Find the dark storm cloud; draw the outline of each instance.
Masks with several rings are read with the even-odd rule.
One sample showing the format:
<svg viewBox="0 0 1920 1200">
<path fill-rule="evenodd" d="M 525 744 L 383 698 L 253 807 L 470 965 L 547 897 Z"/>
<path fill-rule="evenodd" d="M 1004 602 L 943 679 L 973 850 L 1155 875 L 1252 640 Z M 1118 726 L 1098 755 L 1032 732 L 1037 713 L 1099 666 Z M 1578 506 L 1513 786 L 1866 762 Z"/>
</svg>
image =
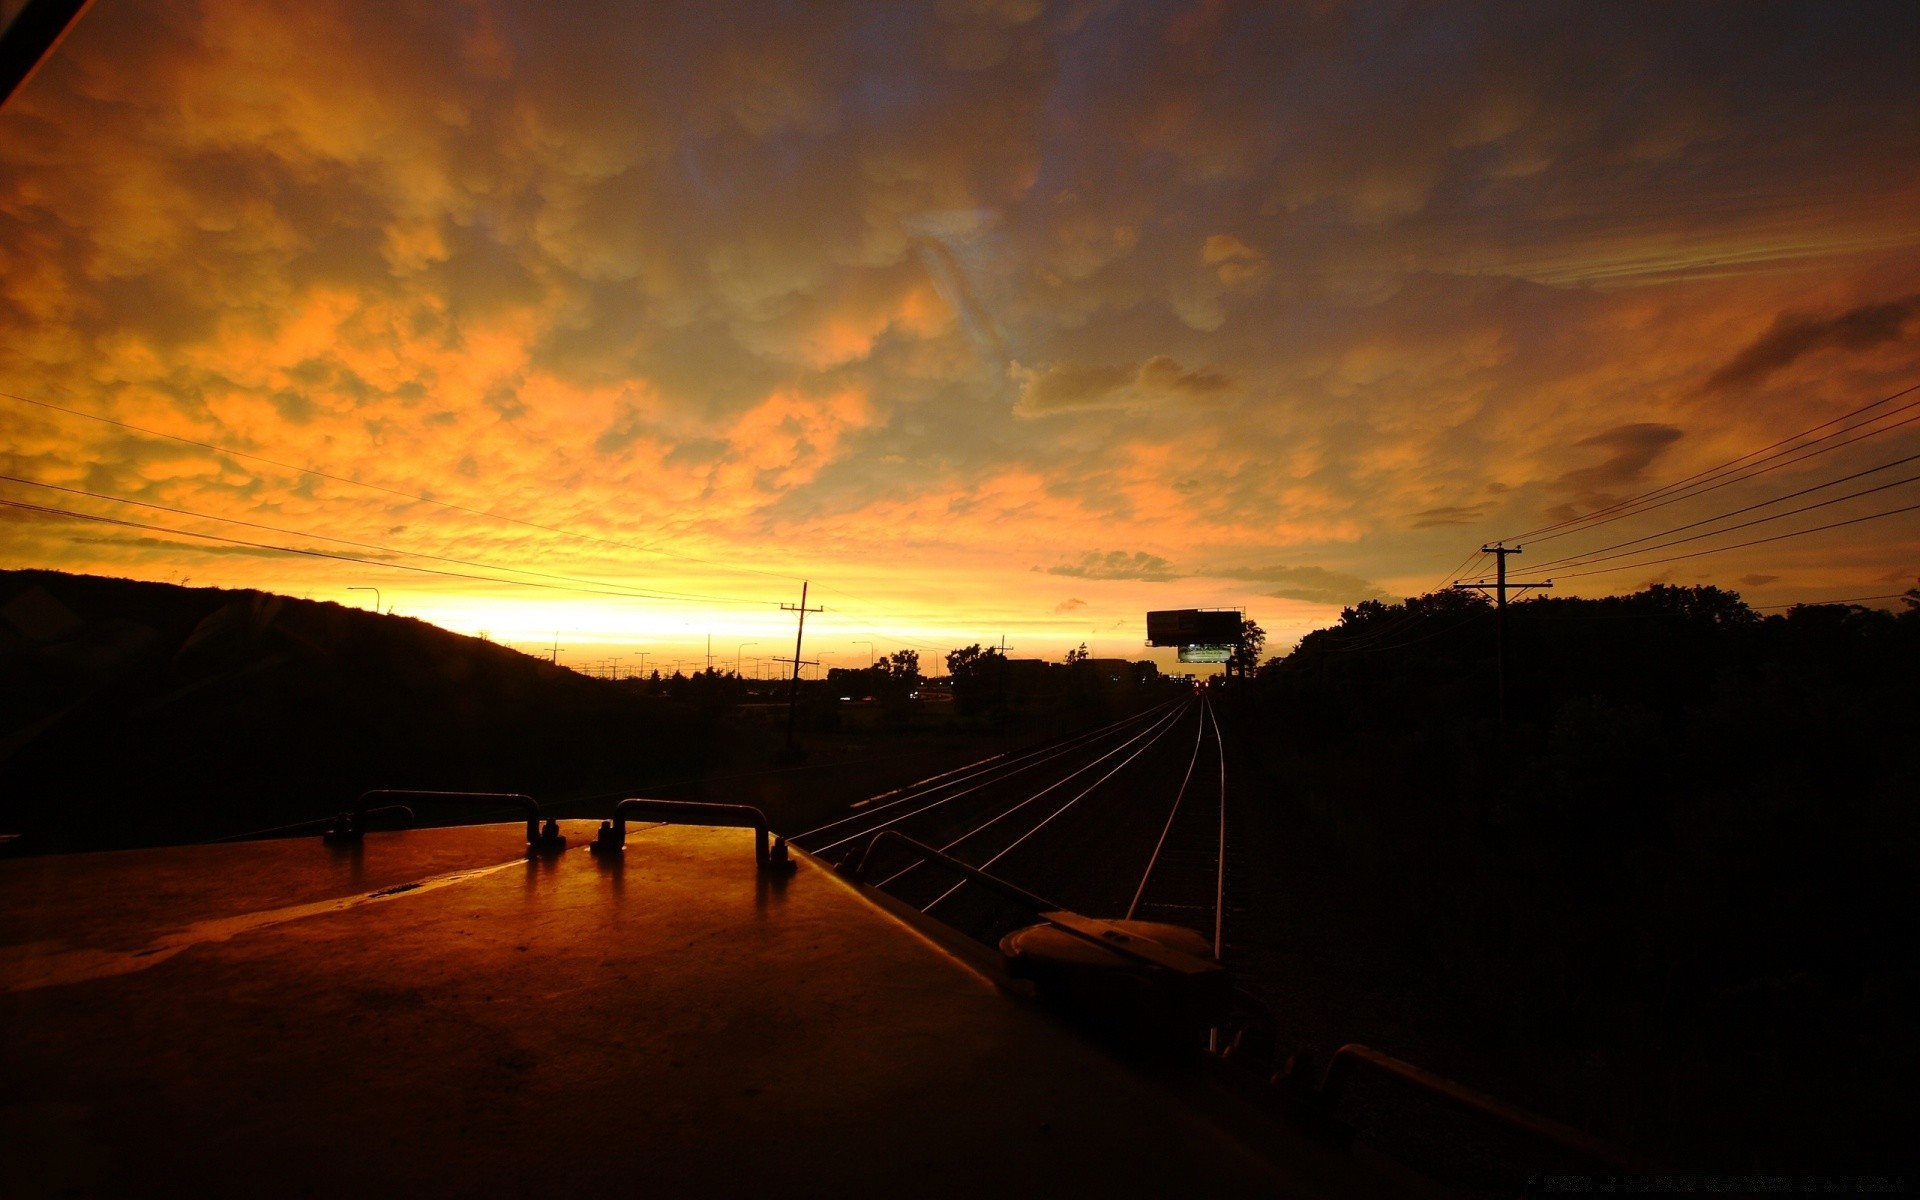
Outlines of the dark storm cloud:
<svg viewBox="0 0 1920 1200">
<path fill-rule="evenodd" d="M 1221 571 L 1223 577 L 1279 586 L 1262 594 L 1276 598 L 1327 604 L 1350 604 L 1366 599 L 1382 598 L 1384 594 L 1378 584 L 1360 577 L 1315 566 L 1275 566 Z"/>
<path fill-rule="evenodd" d="M 1021 416 L 1035 416 L 1065 411 L 1123 407 L 1184 401 L 1191 402 L 1216 397 L 1231 389 L 1231 383 L 1221 372 L 1205 367 L 1189 370 L 1167 355 L 1157 355 L 1134 367 L 1060 365 L 1027 377 L 1014 411 Z"/>
<path fill-rule="evenodd" d="M 1142 552 L 1113 551 L 1104 553 L 1092 551 L 1085 554 L 1077 563 L 1046 568 L 1048 574 L 1092 579 L 1149 581 L 1156 582 L 1168 581 L 1179 577 L 1168 560 L 1160 556 Z"/>
<path fill-rule="evenodd" d="M 1442 506 L 1413 514 L 1411 519 L 1413 528 L 1424 528 L 1473 524 L 1483 519 L 1486 510 L 1483 506 Z"/>
<path fill-rule="evenodd" d="M 1908 326 L 1920 312 L 1920 293 L 1890 301 L 1860 306 L 1831 317 L 1820 317 L 1791 313 L 1782 314 L 1766 333 L 1711 375 L 1700 390 L 1708 392 L 1755 384 L 1809 354 L 1823 348 L 1866 350 L 1913 334 Z"/>
<path fill-rule="evenodd" d="M 1568 470 L 1558 481 L 1558 486 L 1584 495 L 1643 481 L 1650 466 L 1684 434 L 1675 426 L 1653 423 L 1637 423 L 1619 427 L 1574 443 L 1577 449 L 1593 448 L 1603 451 L 1606 456 L 1599 464 Z"/>
</svg>

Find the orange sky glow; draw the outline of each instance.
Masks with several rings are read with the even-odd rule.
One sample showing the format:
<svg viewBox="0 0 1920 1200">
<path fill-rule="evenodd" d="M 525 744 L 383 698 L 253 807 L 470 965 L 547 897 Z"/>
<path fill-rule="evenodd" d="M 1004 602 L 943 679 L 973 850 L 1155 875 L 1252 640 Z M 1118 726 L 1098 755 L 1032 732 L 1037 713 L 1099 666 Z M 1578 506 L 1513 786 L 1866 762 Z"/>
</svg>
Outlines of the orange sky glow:
<svg viewBox="0 0 1920 1200">
<path fill-rule="evenodd" d="M 1480 545 L 1688 476 L 1920 382 L 1920 11 L 1905 3 L 1704 6 L 950 2 L 781 6 L 99 0 L 0 118 L 0 563 L 274 591 L 393 610 L 581 663 L 728 665 L 790 654 L 800 581 L 811 580 L 808 657 L 855 666 L 871 652 L 1007 641 L 1016 657 L 1144 656 L 1147 609 L 1243 606 L 1281 649 L 1360 599 L 1410 596 L 1446 583 Z M 1920 577 L 1920 511 L 1649 568 L 1630 555 L 1557 588 L 1591 596 L 1663 581 L 1729 586 L 1757 605 L 1898 594 Z M 1516 571 L 1920 454 L 1920 423 L 1685 504 L 1529 549 Z M 1754 537 L 1920 503 L 1918 482 L 1755 529 Z"/>
</svg>

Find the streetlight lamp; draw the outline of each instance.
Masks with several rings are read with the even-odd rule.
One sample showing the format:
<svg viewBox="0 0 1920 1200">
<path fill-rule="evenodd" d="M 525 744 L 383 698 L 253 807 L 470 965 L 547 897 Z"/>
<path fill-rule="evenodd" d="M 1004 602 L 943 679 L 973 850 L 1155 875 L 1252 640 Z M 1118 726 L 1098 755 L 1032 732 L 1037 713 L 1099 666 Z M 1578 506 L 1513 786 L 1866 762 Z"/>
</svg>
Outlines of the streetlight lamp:
<svg viewBox="0 0 1920 1200">
<path fill-rule="evenodd" d="M 375 602 L 374 611 L 378 614 L 381 610 L 381 596 L 380 591 L 377 587 L 367 586 L 349 586 L 346 590 L 362 590 L 374 592 Z"/>
<path fill-rule="evenodd" d="M 746 645 L 758 645 L 757 641 L 751 641 L 739 644 L 736 650 L 735 676 L 738 677 L 740 673 L 741 653 Z"/>
</svg>

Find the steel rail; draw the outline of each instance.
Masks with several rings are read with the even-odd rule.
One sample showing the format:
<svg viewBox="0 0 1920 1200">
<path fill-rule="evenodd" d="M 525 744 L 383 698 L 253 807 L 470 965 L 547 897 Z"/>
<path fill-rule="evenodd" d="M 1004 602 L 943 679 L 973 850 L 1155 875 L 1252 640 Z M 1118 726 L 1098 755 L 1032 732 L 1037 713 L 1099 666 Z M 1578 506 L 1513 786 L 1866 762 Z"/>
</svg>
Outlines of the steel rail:
<svg viewBox="0 0 1920 1200">
<path fill-rule="evenodd" d="M 1196 741 L 1187 771 L 1183 779 L 1166 822 L 1156 843 L 1132 900 L 1126 911 L 1126 919 L 1133 919 L 1139 907 L 1148 883 L 1158 863 L 1160 855 L 1179 812 L 1194 771 L 1205 732 L 1205 723 L 1204 719 L 1196 724 Z"/>
<path fill-rule="evenodd" d="M 1102 726 L 1071 735 L 1059 741 L 1044 744 L 1009 757 L 1004 754 L 990 757 L 921 782 L 931 782 L 978 765 L 980 771 L 915 791 L 916 784 L 872 797 L 868 801 L 898 795 L 898 799 L 854 813 L 795 836 L 795 840 L 855 821 L 863 820 L 913 800 L 922 799 L 945 788 L 980 781 L 975 787 L 939 802 L 944 803 L 1016 775 L 1152 716 L 1168 705 L 1162 703 Z M 846 838 L 818 848 L 815 852 L 844 845 Z M 855 837 L 861 836 L 885 827 L 884 823 L 871 826 Z M 890 820 L 903 820 L 914 814 L 907 814 Z M 926 811 L 937 804 L 914 811 Z"/>
<path fill-rule="evenodd" d="M 969 782 L 993 771 L 1020 763 L 1051 750 L 1057 752 L 1040 761 L 1047 761 L 1081 743 L 1102 736 L 1157 710 L 1159 705 L 1112 723 L 1073 735 L 1061 742 L 1044 745 L 1008 758 L 1004 752 L 869 798 L 867 802 L 892 796 L 899 796 L 884 804 L 857 812 L 791 836 L 790 840 L 795 842 L 843 825 L 866 818 L 946 788 Z M 947 778 L 975 767 L 981 768 L 976 773 L 955 779 Z M 844 843 L 844 839 L 818 849 L 829 849 Z"/>
<path fill-rule="evenodd" d="M 1177 709 L 1156 725 L 1142 731 L 1118 746 L 1036 793 L 1003 810 L 985 822 L 943 844 L 939 849 L 944 853 L 991 827 L 1000 821 L 1097 766 L 1161 727 L 1178 721 L 1181 715 Z M 883 880 L 875 886 L 883 888 L 912 871 L 920 864 L 914 863 Z"/>
<path fill-rule="evenodd" d="M 1163 724 L 1153 738 L 1087 788 L 1058 808 L 1001 851 L 978 866 L 984 871 L 1017 848 L 1110 779 L 1158 742 L 1174 722 L 1170 721 Z M 929 912 L 965 885 L 964 879 L 920 909 L 923 913 Z"/>
<path fill-rule="evenodd" d="M 1223 738 L 1209 698 L 1203 701 L 1206 715 L 1213 728 L 1219 759 L 1219 835 L 1218 840 L 1213 951 L 1216 961 L 1223 958 L 1224 942 L 1223 935 L 1226 856 L 1227 802 L 1227 778 Z"/>
<path fill-rule="evenodd" d="M 882 829 L 891 827 L 919 815 L 978 792 L 1028 770 L 1069 754 L 1080 746 L 1066 745 L 1053 748 L 1053 753 L 978 783 L 971 787 L 915 809 L 910 812 L 894 816 L 866 827 L 857 832 L 817 847 L 808 848 L 812 854 L 821 854 L 862 838 Z M 907 799 L 920 799 L 940 789 L 936 788 L 884 807 L 891 808 Z M 1128 722 L 1119 722 L 1095 732 L 1103 736 Z M 864 818 L 884 810 L 876 809 L 858 815 Z M 1129 744 L 1140 735 L 1136 735 L 1123 745 Z M 1087 740 L 1093 740 L 1093 735 L 1089 735 Z"/>
</svg>

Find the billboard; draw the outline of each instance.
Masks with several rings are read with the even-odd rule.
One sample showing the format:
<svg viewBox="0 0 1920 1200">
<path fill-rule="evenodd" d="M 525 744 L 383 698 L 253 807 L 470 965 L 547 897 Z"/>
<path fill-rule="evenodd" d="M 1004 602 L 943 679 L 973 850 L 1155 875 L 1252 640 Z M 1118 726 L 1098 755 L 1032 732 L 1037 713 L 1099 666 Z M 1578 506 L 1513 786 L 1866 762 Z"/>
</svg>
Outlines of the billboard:
<svg viewBox="0 0 1920 1200">
<path fill-rule="evenodd" d="M 1147 632 L 1149 645 L 1186 647 L 1205 646 L 1232 646 L 1238 644 L 1242 631 L 1242 612 L 1237 609 L 1184 609 L 1147 612 Z M 1183 654 L 1180 661 L 1225 661 L 1217 660 L 1188 659 Z"/>
<path fill-rule="evenodd" d="M 1178 650 L 1177 661 L 1183 663 L 1221 664 L 1230 661 L 1235 647 L 1228 645 L 1195 645 L 1182 645 Z"/>
</svg>

